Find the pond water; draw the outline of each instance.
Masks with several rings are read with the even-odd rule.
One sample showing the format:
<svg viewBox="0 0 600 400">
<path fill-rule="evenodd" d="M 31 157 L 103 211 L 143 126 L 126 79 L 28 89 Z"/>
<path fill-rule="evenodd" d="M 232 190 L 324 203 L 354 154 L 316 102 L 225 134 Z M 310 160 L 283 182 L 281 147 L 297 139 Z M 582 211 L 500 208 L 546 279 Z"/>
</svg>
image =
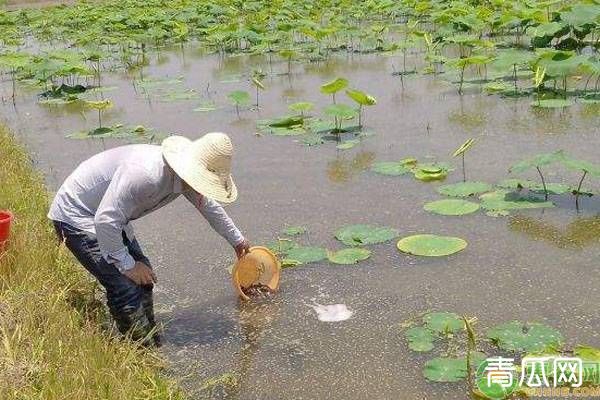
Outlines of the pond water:
<svg viewBox="0 0 600 400">
<path fill-rule="evenodd" d="M 405 76 L 404 85 L 392 73 L 402 60 L 382 55 L 340 55 L 316 64 L 292 64 L 292 76 L 277 74 L 288 70 L 285 62 L 268 63 L 267 57 L 205 55 L 191 47 L 154 54 L 143 76 L 167 79 L 182 77 L 184 86 L 197 92 L 201 99 L 168 102 L 145 96 L 125 72 L 104 73 L 103 84 L 117 88 L 104 94 L 116 103 L 104 116 L 105 124 L 139 125 L 196 138 L 211 130 L 230 133 L 235 147 L 234 174 L 240 193 L 239 200 L 227 209 L 252 244 L 270 242 L 285 226 L 304 225 L 310 232 L 302 241 L 333 249 L 341 247 L 332 235 L 342 225 L 361 223 L 394 226 L 405 236 L 422 233 L 458 236 L 468 241 L 467 249 L 453 256 L 434 259 L 399 254 L 393 243 L 371 246 L 373 257 L 352 267 L 321 263 L 285 269 L 280 292 L 273 300 L 257 304 L 241 304 L 236 297 L 226 268 L 233 262 L 234 252 L 183 199 L 135 223 L 136 233 L 158 272 L 157 305 L 160 318 L 166 325 L 164 353 L 171 362 L 171 369 L 192 397 L 251 399 L 380 399 L 467 398 L 465 384 L 431 384 L 420 373 L 425 361 L 433 356 L 410 352 L 397 324 L 428 310 L 450 311 L 478 317 L 481 334 L 495 324 L 515 319 L 543 322 L 562 331 L 569 347 L 579 343 L 600 346 L 598 302 L 598 256 L 600 248 L 600 199 L 583 197 L 577 213 L 572 196 L 551 196 L 558 206 L 552 209 L 523 211 L 504 218 L 491 218 L 481 212 L 461 217 L 445 217 L 424 212 L 423 203 L 441 198 L 434 189 L 441 183 L 423 183 L 408 176 L 386 177 L 369 172 L 371 163 L 411 157 L 451 162 L 456 168 L 444 183 L 461 181 L 460 161 L 451 159 L 452 152 L 470 136 L 478 140 L 466 158 L 467 178 L 494 183 L 508 177 L 508 166 L 532 154 L 562 149 L 582 159 L 598 163 L 600 140 L 598 107 L 576 105 L 561 111 L 536 111 L 529 108 L 530 99 L 504 99 L 471 89 L 459 97 L 454 86 L 438 76 Z M 124 144 L 123 140 L 71 140 L 65 134 L 96 127 L 96 114 L 68 107 L 37 105 L 37 91 L 21 88 L 15 106 L 8 100 L 0 106 L 0 115 L 28 145 L 37 166 L 44 172 L 51 190 L 55 190 L 77 164 L 103 149 Z M 307 148 L 290 137 L 256 136 L 256 120 L 284 115 L 290 102 L 305 100 L 315 102 L 317 110 L 331 101 L 317 89 L 322 83 L 339 75 L 348 78 L 353 86 L 370 92 L 379 102 L 365 111 L 365 125 L 374 134 L 350 150 L 338 151 L 332 143 Z M 258 109 L 242 110 L 239 117 L 226 99 L 227 92 L 238 89 L 252 91 L 245 74 L 257 66 L 268 72 Z M 319 321 L 314 305 L 344 304 L 352 313 L 349 319 L 336 322 Z M 230 373 L 238 377 L 237 385 L 226 393 L 202 389 L 207 379 Z M 559 168 L 546 172 L 548 181 L 574 183 L 578 177 Z M 213 100 L 220 108 L 210 112 L 193 112 L 204 101 Z M 9 98 L 11 82 L 3 82 L 2 95 Z M 600 182 L 589 179 L 587 186 L 598 191 Z"/>
</svg>

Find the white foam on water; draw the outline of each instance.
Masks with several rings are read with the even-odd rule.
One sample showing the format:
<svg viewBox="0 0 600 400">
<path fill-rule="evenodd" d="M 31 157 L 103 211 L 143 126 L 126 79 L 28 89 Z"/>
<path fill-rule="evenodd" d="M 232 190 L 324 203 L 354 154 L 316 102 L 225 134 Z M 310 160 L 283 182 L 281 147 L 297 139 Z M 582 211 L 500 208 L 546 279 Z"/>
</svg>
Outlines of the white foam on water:
<svg viewBox="0 0 600 400">
<path fill-rule="evenodd" d="M 317 318 L 321 321 L 326 322 L 336 322 L 343 321 L 349 319 L 353 315 L 353 311 L 349 310 L 345 304 L 340 304 L 324 305 L 316 304 L 311 306 L 317 314 Z"/>
</svg>

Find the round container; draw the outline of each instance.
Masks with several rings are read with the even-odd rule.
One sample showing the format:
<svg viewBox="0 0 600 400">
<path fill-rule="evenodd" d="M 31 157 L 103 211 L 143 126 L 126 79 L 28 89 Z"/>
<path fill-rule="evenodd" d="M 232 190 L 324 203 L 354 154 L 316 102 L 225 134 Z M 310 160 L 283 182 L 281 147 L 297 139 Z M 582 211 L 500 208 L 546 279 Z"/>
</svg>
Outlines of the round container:
<svg viewBox="0 0 600 400">
<path fill-rule="evenodd" d="M 268 286 L 272 291 L 276 291 L 279 286 L 281 264 L 277 258 L 268 248 L 260 246 L 250 247 L 249 252 L 235 263 L 232 272 L 232 278 L 234 287 L 241 298 L 245 300 L 252 299 L 244 293 L 242 289 L 258 284 Z"/>
<path fill-rule="evenodd" d="M 9 238 L 10 233 L 10 229 L 11 223 L 13 219 L 13 215 L 10 211 L 4 210 L 0 210 L 0 251 L 4 250 Z"/>
</svg>

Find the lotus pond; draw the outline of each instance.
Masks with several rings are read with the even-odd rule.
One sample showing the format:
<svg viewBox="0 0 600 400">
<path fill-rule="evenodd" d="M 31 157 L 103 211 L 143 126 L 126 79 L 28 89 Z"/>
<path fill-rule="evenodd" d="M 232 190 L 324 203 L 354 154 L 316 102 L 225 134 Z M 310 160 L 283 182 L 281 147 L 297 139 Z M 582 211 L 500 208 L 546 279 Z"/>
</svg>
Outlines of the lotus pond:
<svg viewBox="0 0 600 400">
<path fill-rule="evenodd" d="M 175 1 L 81 3 L 38 10 L 0 11 L 1 117 L 26 143 L 53 191 L 79 162 L 104 149 L 133 142 L 157 142 L 171 133 L 195 138 L 213 130 L 230 133 L 236 149 L 234 171 L 241 198 L 227 209 L 250 241 L 276 250 L 284 264 L 281 292 L 268 300 L 243 305 L 236 299 L 228 271 L 234 254 L 184 200 L 134 223 L 136 232 L 159 274 L 156 305 L 166 330 L 164 350 L 170 369 L 192 398 L 275 399 L 470 398 L 474 370 L 485 357 L 559 353 L 599 360 L 598 265 L 600 250 L 600 106 L 598 100 L 600 6 L 594 2 L 526 1 L 463 2 L 445 1 L 291 2 L 191 2 Z"/>
</svg>

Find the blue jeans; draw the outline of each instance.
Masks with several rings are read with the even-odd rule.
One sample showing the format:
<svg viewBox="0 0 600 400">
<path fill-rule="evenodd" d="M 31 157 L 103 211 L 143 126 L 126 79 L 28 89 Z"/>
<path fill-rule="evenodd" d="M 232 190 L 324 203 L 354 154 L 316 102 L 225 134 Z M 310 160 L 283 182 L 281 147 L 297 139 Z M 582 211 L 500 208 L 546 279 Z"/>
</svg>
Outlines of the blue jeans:
<svg viewBox="0 0 600 400">
<path fill-rule="evenodd" d="M 53 221 L 55 230 L 58 237 L 74 255 L 77 259 L 98 281 L 106 289 L 107 304 L 120 332 L 124 334 L 130 334 L 134 340 L 145 339 L 150 332 L 155 332 L 155 323 L 151 285 L 140 286 L 124 275 L 113 265 L 107 262 L 102 255 L 95 234 L 83 231 L 63 222 Z M 151 267 L 149 260 L 143 253 L 136 239 L 130 241 L 123 232 L 123 242 L 135 261 L 140 261 Z M 159 339 L 157 333 L 153 337 L 155 345 L 159 345 Z"/>
</svg>

